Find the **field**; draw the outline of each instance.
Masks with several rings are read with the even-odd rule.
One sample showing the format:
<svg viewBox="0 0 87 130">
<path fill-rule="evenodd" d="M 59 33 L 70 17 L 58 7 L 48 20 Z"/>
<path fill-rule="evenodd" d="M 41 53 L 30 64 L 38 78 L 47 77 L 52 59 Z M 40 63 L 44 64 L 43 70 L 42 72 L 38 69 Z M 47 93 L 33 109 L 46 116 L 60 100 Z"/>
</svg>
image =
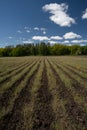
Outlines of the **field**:
<svg viewBox="0 0 87 130">
<path fill-rule="evenodd" d="M 87 56 L 73 56 L 45 57 L 41 57 L 37 56 L 39 57 L 12 57 L 0 58 L 0 130 L 87 130 Z"/>
</svg>

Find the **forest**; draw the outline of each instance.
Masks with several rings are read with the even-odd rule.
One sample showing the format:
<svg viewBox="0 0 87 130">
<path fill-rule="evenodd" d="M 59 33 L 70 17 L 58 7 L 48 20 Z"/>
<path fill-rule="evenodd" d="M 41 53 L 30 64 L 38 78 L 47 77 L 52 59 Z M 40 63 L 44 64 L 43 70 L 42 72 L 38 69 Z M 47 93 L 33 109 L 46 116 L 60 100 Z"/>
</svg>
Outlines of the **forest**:
<svg viewBox="0 0 87 130">
<path fill-rule="evenodd" d="M 56 55 L 54 56 L 63 55 L 87 55 L 87 45 L 83 46 L 81 46 L 78 44 L 70 45 L 72 46 L 61 44 L 57 44 L 51 45 L 50 43 L 46 43 L 43 42 L 36 44 L 21 44 L 14 46 L 16 47 L 12 46 L 7 46 L 4 48 L 0 48 L 0 57 L 4 57 L 15 56 L 34 56 L 32 55 L 36 56 L 40 56 L 38 55 L 43 56 L 48 56 L 52 55 L 50 56 Z"/>
</svg>

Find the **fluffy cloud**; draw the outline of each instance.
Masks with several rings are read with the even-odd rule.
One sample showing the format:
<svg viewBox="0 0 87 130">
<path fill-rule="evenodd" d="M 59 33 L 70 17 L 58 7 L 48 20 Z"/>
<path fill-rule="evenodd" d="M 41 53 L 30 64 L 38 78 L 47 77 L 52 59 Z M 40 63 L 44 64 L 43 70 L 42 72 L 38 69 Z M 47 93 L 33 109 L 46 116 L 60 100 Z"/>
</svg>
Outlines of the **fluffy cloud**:
<svg viewBox="0 0 87 130">
<path fill-rule="evenodd" d="M 67 14 L 68 9 L 68 5 L 64 3 L 60 4 L 54 3 L 50 3 L 52 4 L 47 4 L 41 8 L 46 12 L 46 11 L 50 11 L 48 12 L 52 15 L 48 18 L 50 18 L 50 20 L 62 27 L 66 26 L 70 27 L 72 25 L 70 24 L 75 24 L 75 19 L 71 17 Z"/>
<path fill-rule="evenodd" d="M 58 42 L 56 41 L 50 40 L 49 43 L 52 44 L 56 44 Z"/>
<path fill-rule="evenodd" d="M 82 19 L 87 19 L 87 7 L 86 10 L 83 12 Z"/>
<path fill-rule="evenodd" d="M 50 39 L 46 36 L 33 36 L 32 39 L 34 40 L 45 41 L 43 40 L 48 40 Z"/>
<path fill-rule="evenodd" d="M 40 28 L 41 31 L 45 31 L 47 29 L 45 28 Z"/>
<path fill-rule="evenodd" d="M 27 33 L 30 33 L 30 30 L 26 30 Z"/>
<path fill-rule="evenodd" d="M 87 43 L 87 40 L 73 40 L 70 42 L 75 43 Z"/>
<path fill-rule="evenodd" d="M 34 27 L 34 31 L 35 30 L 39 31 L 39 28 L 38 27 Z"/>
<path fill-rule="evenodd" d="M 37 31 L 42 31 L 43 34 L 46 34 L 46 28 L 42 28 L 36 27 L 33 29 Z"/>
<path fill-rule="evenodd" d="M 77 38 L 81 38 L 81 35 L 75 34 L 77 33 L 69 32 L 67 33 L 63 36 L 65 39 L 72 39 Z"/>
<path fill-rule="evenodd" d="M 46 34 L 46 28 L 40 28 L 40 30 L 44 33 L 42 34 Z"/>
<path fill-rule="evenodd" d="M 62 40 L 63 38 L 59 36 L 51 36 L 50 39 L 57 40 Z"/>
<path fill-rule="evenodd" d="M 30 43 L 33 43 L 33 41 L 29 39 L 30 40 L 22 41 L 24 44 Z"/>
<path fill-rule="evenodd" d="M 46 31 L 43 31 L 43 34 L 46 34 Z"/>
<path fill-rule="evenodd" d="M 66 40 L 62 43 L 71 43 L 67 40 Z"/>
<path fill-rule="evenodd" d="M 40 40 L 41 41 L 46 40 L 50 42 L 56 42 L 52 40 L 62 40 L 63 38 L 59 36 L 52 36 L 48 38 L 47 36 L 33 36 L 32 39 L 35 40 Z"/>
</svg>

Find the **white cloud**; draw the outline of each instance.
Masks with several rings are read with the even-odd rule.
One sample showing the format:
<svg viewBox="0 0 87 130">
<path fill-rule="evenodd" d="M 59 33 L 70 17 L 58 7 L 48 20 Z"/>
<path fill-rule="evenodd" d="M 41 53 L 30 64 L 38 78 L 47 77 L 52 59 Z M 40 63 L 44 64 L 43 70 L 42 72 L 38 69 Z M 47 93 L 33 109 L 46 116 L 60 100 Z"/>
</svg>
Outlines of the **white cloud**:
<svg viewBox="0 0 87 130">
<path fill-rule="evenodd" d="M 26 30 L 27 33 L 30 33 L 30 30 Z"/>
<path fill-rule="evenodd" d="M 50 11 L 48 12 L 52 15 L 49 17 L 50 20 L 62 27 L 66 26 L 70 27 L 72 25 L 70 24 L 75 24 L 75 19 L 71 17 L 67 14 L 68 9 L 68 5 L 64 3 L 60 4 L 54 3 L 49 3 L 51 4 L 47 4 L 41 8 L 45 11 Z"/>
<path fill-rule="evenodd" d="M 33 41 L 29 39 L 30 40 L 22 41 L 24 44 L 30 43 L 33 43 Z"/>
<path fill-rule="evenodd" d="M 83 13 L 82 18 L 83 19 L 87 19 L 87 7 Z"/>
<path fill-rule="evenodd" d="M 67 40 L 66 40 L 62 43 L 71 43 Z"/>
<path fill-rule="evenodd" d="M 16 32 L 21 33 L 23 32 L 19 30 Z"/>
<path fill-rule="evenodd" d="M 45 28 L 40 28 L 41 31 L 45 31 L 47 29 Z"/>
<path fill-rule="evenodd" d="M 70 42 L 75 43 L 87 43 L 87 40 L 73 40 Z"/>
<path fill-rule="evenodd" d="M 50 39 L 46 36 L 33 36 L 32 39 L 35 40 L 43 41 L 44 40 L 48 40 Z"/>
<path fill-rule="evenodd" d="M 56 44 L 58 42 L 56 41 L 50 40 L 49 43 L 52 44 Z"/>
<path fill-rule="evenodd" d="M 59 36 L 51 36 L 50 39 L 57 40 L 62 40 L 63 38 Z"/>
<path fill-rule="evenodd" d="M 44 33 L 42 34 L 46 34 L 46 28 L 40 28 L 40 30 Z"/>
<path fill-rule="evenodd" d="M 55 44 L 60 43 L 58 41 L 50 40 L 49 43 L 51 44 Z"/>
<path fill-rule="evenodd" d="M 43 31 L 43 34 L 46 34 L 46 31 Z"/>
<path fill-rule="evenodd" d="M 46 28 L 40 27 L 42 28 L 36 27 L 33 29 L 37 31 L 42 31 L 43 34 L 46 34 Z"/>
<path fill-rule="evenodd" d="M 75 34 L 77 33 L 69 32 L 67 33 L 63 36 L 65 39 L 72 39 L 77 38 L 81 38 L 81 35 Z"/>
<path fill-rule="evenodd" d="M 40 28 L 36 27 L 33 29 L 39 31 L 39 29 Z"/>
</svg>

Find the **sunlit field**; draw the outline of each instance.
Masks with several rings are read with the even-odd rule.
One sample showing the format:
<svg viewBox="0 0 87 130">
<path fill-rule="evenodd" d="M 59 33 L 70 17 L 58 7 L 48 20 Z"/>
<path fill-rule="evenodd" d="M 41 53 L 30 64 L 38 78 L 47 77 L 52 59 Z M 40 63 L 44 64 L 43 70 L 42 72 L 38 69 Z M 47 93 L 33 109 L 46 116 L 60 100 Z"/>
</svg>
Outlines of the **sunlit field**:
<svg viewBox="0 0 87 130">
<path fill-rule="evenodd" d="M 87 130 L 87 56 L 62 56 L 46 57 L 41 56 L 43 57 L 36 56 L 38 57 L 8 57 L 0 58 L 0 130 Z"/>
</svg>

